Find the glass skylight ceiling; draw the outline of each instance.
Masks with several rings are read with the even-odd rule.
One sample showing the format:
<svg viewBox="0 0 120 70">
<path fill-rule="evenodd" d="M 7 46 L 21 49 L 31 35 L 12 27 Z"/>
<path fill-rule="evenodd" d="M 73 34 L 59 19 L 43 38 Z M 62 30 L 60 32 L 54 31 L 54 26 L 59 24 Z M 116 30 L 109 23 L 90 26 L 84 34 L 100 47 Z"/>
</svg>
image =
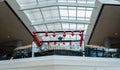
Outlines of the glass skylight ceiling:
<svg viewBox="0 0 120 70">
<path fill-rule="evenodd" d="M 87 27 L 88 26 L 92 11 L 94 7 L 95 0 L 16 0 L 18 3 L 20 7 L 20 10 L 22 10 L 31 22 L 30 25 L 32 25 L 36 30 L 37 31 L 65 31 L 70 30 L 68 31 L 75 30 L 84 30 L 84 38 L 86 33 Z M 43 34 L 39 34 L 39 37 L 41 37 L 43 41 L 56 40 L 58 40 L 59 35 L 60 36 L 64 36 L 62 35 L 64 34 L 60 33 L 56 35 L 58 36 L 54 38 L 51 33 L 50 35 L 49 33 L 49 37 L 45 37 L 45 35 Z M 68 40 L 79 40 L 79 36 L 77 35 L 76 35 L 73 37 L 68 33 L 66 37 L 63 39 Z"/>
</svg>

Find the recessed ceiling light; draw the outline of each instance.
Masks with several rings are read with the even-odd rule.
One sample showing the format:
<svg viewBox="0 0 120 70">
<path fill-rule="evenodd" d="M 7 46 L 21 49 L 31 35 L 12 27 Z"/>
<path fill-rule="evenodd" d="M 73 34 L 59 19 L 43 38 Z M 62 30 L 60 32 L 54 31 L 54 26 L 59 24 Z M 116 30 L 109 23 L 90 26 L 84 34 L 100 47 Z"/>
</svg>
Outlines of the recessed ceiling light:
<svg viewBox="0 0 120 70">
<path fill-rule="evenodd" d="M 115 35 L 118 35 L 118 33 L 115 33 Z"/>
<path fill-rule="evenodd" d="M 10 38 L 9 34 L 7 37 L 8 38 Z"/>
</svg>

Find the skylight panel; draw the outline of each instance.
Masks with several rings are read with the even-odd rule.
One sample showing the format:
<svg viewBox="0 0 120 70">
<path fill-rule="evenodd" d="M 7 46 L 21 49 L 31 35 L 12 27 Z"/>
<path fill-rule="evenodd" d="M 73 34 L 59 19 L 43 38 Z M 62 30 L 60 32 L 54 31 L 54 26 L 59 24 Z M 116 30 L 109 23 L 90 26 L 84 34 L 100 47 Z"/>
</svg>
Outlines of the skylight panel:
<svg viewBox="0 0 120 70">
<path fill-rule="evenodd" d="M 69 30 L 70 28 L 68 23 L 62 23 L 63 30 Z"/>
<path fill-rule="evenodd" d="M 76 0 L 68 0 L 68 2 L 75 3 L 76 3 Z"/>
<path fill-rule="evenodd" d="M 67 2 L 67 0 L 58 0 L 58 2 Z"/>
<path fill-rule="evenodd" d="M 85 10 L 77 10 L 77 17 L 85 17 Z"/>
<path fill-rule="evenodd" d="M 77 20 L 81 21 L 85 21 L 87 19 L 84 17 L 77 17 Z"/>
<path fill-rule="evenodd" d="M 84 24 L 77 24 L 77 30 L 84 30 Z"/>
<path fill-rule="evenodd" d="M 77 0 L 77 3 L 86 3 L 87 0 Z"/>
<path fill-rule="evenodd" d="M 45 8 L 41 8 L 41 10 L 43 14 L 45 20 L 51 20 L 52 18 L 51 12 L 49 11 L 51 11 L 49 7 Z"/>
<path fill-rule="evenodd" d="M 41 36 L 43 41 L 47 41 L 51 40 L 50 37 Z"/>
<path fill-rule="evenodd" d="M 47 31 L 46 25 L 37 25 L 39 26 L 34 26 L 34 28 L 38 31 Z"/>
<path fill-rule="evenodd" d="M 89 25 L 85 25 L 84 31 L 85 29 L 84 33 L 85 35 L 88 27 L 88 26 Z"/>
<path fill-rule="evenodd" d="M 73 31 L 71 30 L 76 30 L 76 24 L 75 23 L 71 23 L 70 26 L 70 30 Z"/>
<path fill-rule="evenodd" d="M 88 26 L 89 25 L 85 25 L 85 28 L 83 29 L 87 30 Z"/>
<path fill-rule="evenodd" d="M 69 17 L 69 20 L 76 20 L 76 17 Z"/>
<path fill-rule="evenodd" d="M 85 10 L 85 7 L 77 7 L 77 10 Z"/>
<path fill-rule="evenodd" d="M 48 0 L 37 0 L 40 2 L 48 2 Z"/>
<path fill-rule="evenodd" d="M 56 29 L 55 25 L 53 24 L 46 24 L 49 31 L 55 31 Z"/>
<path fill-rule="evenodd" d="M 87 8 L 87 6 L 92 4 L 96 1 L 94 0 L 17 0 L 17 1 L 20 6 L 20 7 L 25 14 L 31 22 L 33 26 L 36 30 L 37 31 L 62 31 L 62 30 L 64 31 L 85 30 L 84 33 L 86 33 L 87 28 L 88 24 L 84 24 L 82 23 L 81 25 L 81 21 L 82 22 L 86 23 L 85 22 L 90 20 L 91 15 L 93 8 Z M 45 41 L 52 40 L 59 40 L 57 39 L 60 35 L 63 36 L 62 34 L 57 33 L 57 36 L 55 37 L 52 36 L 52 33 L 49 34 L 50 36 L 46 38 L 44 35 L 45 34 L 39 34 L 43 36 L 39 36 Z M 67 37 L 66 35 L 65 40 L 77 40 L 75 39 L 79 40 L 80 39 L 79 35 L 74 35 L 74 37 L 71 36 L 70 33 L 67 33 Z M 82 7 L 81 8 L 79 3 L 83 3 L 83 5 L 88 5 L 84 7 Z M 73 3 L 77 4 L 75 5 L 71 5 Z M 56 4 L 56 5 L 53 3 L 54 1 Z M 48 5 L 45 5 L 43 4 L 47 4 L 48 2 Z M 64 3 L 62 6 L 62 2 Z M 69 4 L 67 3 L 70 3 L 70 6 Z M 80 21 L 80 23 L 77 22 Z M 73 22 L 75 21 L 76 23 Z M 82 6 L 82 4 L 80 5 Z M 58 4 L 59 3 L 61 4 Z M 78 7 L 75 7 L 76 6 Z M 69 22 L 71 23 L 68 23 Z"/>
<path fill-rule="evenodd" d="M 86 17 L 91 17 L 92 11 L 86 11 Z"/>
<path fill-rule="evenodd" d="M 76 15 L 76 7 L 69 7 L 69 16 L 75 17 Z"/>
<path fill-rule="evenodd" d="M 95 0 L 91 1 L 86 2 L 90 4 L 95 4 Z"/>
<path fill-rule="evenodd" d="M 64 39 L 66 40 L 70 40 L 70 35 L 68 33 Z"/>
<path fill-rule="evenodd" d="M 56 2 L 58 0 L 48 0 L 48 2 Z"/>
<path fill-rule="evenodd" d="M 17 2 L 21 7 L 31 5 L 37 5 L 37 4 L 36 0 L 16 0 Z"/>
<path fill-rule="evenodd" d="M 68 12 L 67 7 L 59 7 L 60 9 L 60 16 L 63 17 L 67 16 L 68 18 Z"/>
<path fill-rule="evenodd" d="M 59 16 L 58 7 L 50 7 L 51 18 L 52 17 L 54 19 L 59 19 Z"/>
<path fill-rule="evenodd" d="M 55 23 L 55 27 L 57 29 L 55 30 L 62 31 L 62 28 L 61 23 Z"/>
<path fill-rule="evenodd" d="M 56 0 L 37 0 L 41 3 L 42 2 L 56 2 Z"/>
<path fill-rule="evenodd" d="M 30 10 L 25 10 L 24 12 L 31 22 L 39 21 L 43 21 L 43 18 L 39 9 L 34 9 Z"/>
<path fill-rule="evenodd" d="M 78 34 L 77 36 L 77 40 L 80 40 L 80 36 Z"/>
<path fill-rule="evenodd" d="M 72 36 L 70 35 L 71 40 L 76 40 L 76 35 Z"/>
<path fill-rule="evenodd" d="M 90 4 L 94 4 L 95 2 L 95 0 L 77 0 L 78 3 L 83 3 Z"/>
</svg>

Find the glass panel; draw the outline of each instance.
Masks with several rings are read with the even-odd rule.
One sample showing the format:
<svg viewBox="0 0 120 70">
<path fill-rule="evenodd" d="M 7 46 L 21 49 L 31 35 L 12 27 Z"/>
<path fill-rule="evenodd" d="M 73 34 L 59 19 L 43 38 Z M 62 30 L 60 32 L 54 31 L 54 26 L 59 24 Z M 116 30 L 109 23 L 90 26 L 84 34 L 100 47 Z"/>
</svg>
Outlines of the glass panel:
<svg viewBox="0 0 120 70">
<path fill-rule="evenodd" d="M 50 7 L 48 8 L 43 8 L 41 9 L 44 17 L 45 19 L 45 20 L 58 19 L 59 19 L 59 15 L 58 8 L 56 7 Z"/>
<path fill-rule="evenodd" d="M 88 26 L 89 25 L 85 25 L 84 31 L 85 29 L 84 33 L 85 35 L 88 27 Z"/>
<path fill-rule="evenodd" d="M 63 30 L 64 30 L 67 31 L 65 30 L 70 30 L 70 27 L 68 23 L 62 23 Z"/>
<path fill-rule="evenodd" d="M 97 0 L 88 0 L 87 3 L 91 4 L 95 4 L 95 1 Z"/>
<path fill-rule="evenodd" d="M 78 34 L 77 36 L 77 40 L 80 40 L 80 36 Z"/>
<path fill-rule="evenodd" d="M 59 7 L 60 11 L 61 20 L 62 19 L 64 19 L 64 17 L 68 18 L 68 12 L 67 7 Z"/>
<path fill-rule="evenodd" d="M 84 28 L 84 24 L 77 24 L 77 30 L 83 30 Z"/>
<path fill-rule="evenodd" d="M 76 20 L 77 19 L 76 16 L 72 17 L 69 16 L 69 20 Z"/>
<path fill-rule="evenodd" d="M 91 17 L 92 11 L 86 11 L 86 17 Z"/>
<path fill-rule="evenodd" d="M 77 7 L 77 10 L 81 10 L 85 11 L 85 8 L 83 7 Z"/>
<path fill-rule="evenodd" d="M 67 40 L 70 40 L 70 35 L 67 34 L 65 38 L 63 39 Z"/>
<path fill-rule="evenodd" d="M 51 34 L 51 40 L 54 40 L 52 41 L 57 40 L 58 40 L 56 35 L 56 37 L 53 37 Z"/>
<path fill-rule="evenodd" d="M 87 3 L 91 4 L 94 4 L 95 2 L 95 0 L 77 0 L 78 3 L 84 3 L 89 4 Z"/>
<path fill-rule="evenodd" d="M 70 30 L 76 30 L 76 25 L 77 24 L 74 23 L 70 24 Z"/>
<path fill-rule="evenodd" d="M 65 17 L 61 16 L 61 20 L 62 19 L 68 20 L 68 16 L 63 16 Z"/>
<path fill-rule="evenodd" d="M 58 7 L 50 7 L 50 12 L 53 19 L 59 19 L 59 16 Z"/>
<path fill-rule="evenodd" d="M 63 19 L 68 21 L 71 20 L 69 21 L 74 20 L 74 21 L 77 20 L 90 20 L 91 15 L 93 8 L 77 7 L 78 8 L 74 7 L 70 6 L 71 7 L 67 6 L 53 6 L 51 7 L 47 7 L 41 8 L 41 12 L 40 9 L 36 8 L 38 9 L 24 10 L 24 12 L 31 22 L 32 24 L 36 24 L 33 22 L 39 22 L 37 23 L 42 22 L 46 22 L 49 24 L 34 26 L 34 28 L 38 31 L 59 31 L 63 30 L 67 31 L 72 30 L 85 30 L 84 33 L 85 35 L 88 25 L 84 24 L 68 23 L 57 23 L 59 22 L 54 23 L 50 23 L 48 22 L 52 20 L 56 20 Z M 60 2 L 73 3 L 79 3 L 94 4 L 95 0 L 17 0 L 18 3 L 21 7 L 26 6 L 33 5 L 37 5 L 43 3 L 56 2 L 56 1 Z M 59 33 L 58 32 L 56 37 L 54 37 L 53 38 L 52 33 L 49 33 L 50 37 L 45 37 L 44 34 L 38 34 L 42 36 L 40 36 L 44 41 L 46 40 L 50 40 L 50 39 L 54 40 L 58 40 L 59 35 L 60 36 L 63 36 L 63 34 Z M 68 40 L 72 39 L 76 40 L 75 39 L 79 40 L 80 39 L 79 35 L 75 35 L 73 38 L 70 34 L 71 33 L 67 33 L 67 35 L 64 39 Z M 57 8 L 59 7 L 59 9 Z"/>
<path fill-rule="evenodd" d="M 33 5 L 37 5 L 37 4 L 36 0 L 16 0 L 18 4 L 22 7 L 23 6 Z"/>
<path fill-rule="evenodd" d="M 67 18 L 71 19 L 74 19 L 75 21 L 76 17 L 76 7 L 70 7 L 68 8 L 69 10 L 69 17 Z"/>
<path fill-rule="evenodd" d="M 83 17 L 77 17 L 77 20 L 85 20 L 87 18 Z"/>
<path fill-rule="evenodd" d="M 78 9 L 77 12 L 77 17 L 85 17 L 85 8 L 76 8 Z M 83 10 L 80 10 L 81 9 Z"/>
<path fill-rule="evenodd" d="M 41 8 L 41 10 L 43 14 L 45 20 L 51 20 L 52 18 L 51 12 L 49 11 L 51 11 L 49 7 L 47 8 Z"/>
<path fill-rule="evenodd" d="M 70 35 L 71 40 L 76 40 L 76 35 L 72 36 Z"/>
<path fill-rule="evenodd" d="M 48 2 L 48 0 L 37 0 L 40 2 Z"/>
<path fill-rule="evenodd" d="M 37 31 L 47 31 L 47 29 L 45 25 L 37 25 L 39 26 L 34 26 Z"/>
<path fill-rule="evenodd" d="M 84 35 L 85 35 L 87 30 L 84 30 Z"/>
<path fill-rule="evenodd" d="M 76 3 L 77 0 L 68 0 L 68 2 L 75 3 Z"/>
<path fill-rule="evenodd" d="M 50 37 L 41 36 L 43 40 L 43 41 L 47 41 L 51 40 Z"/>
<path fill-rule="evenodd" d="M 56 2 L 56 0 L 37 0 L 41 3 L 42 2 Z"/>
<path fill-rule="evenodd" d="M 58 0 L 58 2 L 67 2 L 67 0 Z"/>
<path fill-rule="evenodd" d="M 62 31 L 62 28 L 61 23 L 55 23 L 55 27 L 57 29 L 55 30 Z"/>
<path fill-rule="evenodd" d="M 77 3 L 86 3 L 88 1 L 86 0 L 77 0 Z"/>
<path fill-rule="evenodd" d="M 56 31 L 56 29 L 55 24 L 51 23 L 53 24 L 46 24 L 49 31 Z"/>
<path fill-rule="evenodd" d="M 94 9 L 92 8 L 86 8 L 87 11 L 92 11 Z"/>
<path fill-rule="evenodd" d="M 56 2 L 56 0 L 48 0 L 48 2 Z"/>
<path fill-rule="evenodd" d="M 27 16 L 31 22 L 42 21 L 43 21 L 43 18 L 41 14 L 40 9 L 35 9 L 31 10 L 25 10 L 24 12 Z"/>
<path fill-rule="evenodd" d="M 87 18 L 84 20 L 90 21 L 90 18 L 85 17 Z"/>
<path fill-rule="evenodd" d="M 46 34 L 42 33 L 37 34 L 42 37 L 42 36 L 46 36 L 44 35 Z"/>
</svg>

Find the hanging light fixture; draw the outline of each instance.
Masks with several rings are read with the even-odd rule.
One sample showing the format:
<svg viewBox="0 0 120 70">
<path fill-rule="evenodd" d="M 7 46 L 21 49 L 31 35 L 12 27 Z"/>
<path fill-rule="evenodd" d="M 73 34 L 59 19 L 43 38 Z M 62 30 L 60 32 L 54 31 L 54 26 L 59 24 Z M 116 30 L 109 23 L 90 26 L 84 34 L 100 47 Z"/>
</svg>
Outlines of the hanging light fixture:
<svg viewBox="0 0 120 70">
<path fill-rule="evenodd" d="M 54 38 L 56 36 L 56 32 L 54 30 L 53 35 Z"/>
<path fill-rule="evenodd" d="M 63 32 L 63 37 L 66 37 L 66 31 Z"/>
<path fill-rule="evenodd" d="M 71 35 L 74 36 L 74 31 L 71 31 Z"/>
<path fill-rule="evenodd" d="M 48 32 L 46 30 L 45 35 L 47 38 L 48 36 Z"/>
</svg>

